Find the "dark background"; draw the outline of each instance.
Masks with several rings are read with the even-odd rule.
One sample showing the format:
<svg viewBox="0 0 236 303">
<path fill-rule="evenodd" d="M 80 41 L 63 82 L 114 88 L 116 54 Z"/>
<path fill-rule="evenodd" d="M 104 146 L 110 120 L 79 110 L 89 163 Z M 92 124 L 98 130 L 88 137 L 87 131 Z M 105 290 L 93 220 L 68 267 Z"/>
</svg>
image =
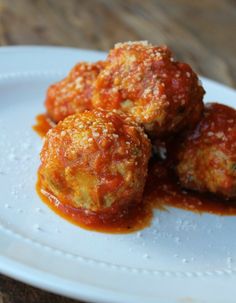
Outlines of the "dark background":
<svg viewBox="0 0 236 303">
<path fill-rule="evenodd" d="M 154 44 L 167 44 L 174 52 L 177 59 L 187 61 L 200 74 L 236 88 L 236 0 L 230 0 L 107 0 L 0 0 L 0 45 L 60 45 L 91 49 L 108 50 L 117 42 L 131 40 L 148 40 Z M 36 303 L 40 302 L 47 303 L 67 303 L 75 301 L 42 291 L 0 275 L 0 303 Z"/>
</svg>

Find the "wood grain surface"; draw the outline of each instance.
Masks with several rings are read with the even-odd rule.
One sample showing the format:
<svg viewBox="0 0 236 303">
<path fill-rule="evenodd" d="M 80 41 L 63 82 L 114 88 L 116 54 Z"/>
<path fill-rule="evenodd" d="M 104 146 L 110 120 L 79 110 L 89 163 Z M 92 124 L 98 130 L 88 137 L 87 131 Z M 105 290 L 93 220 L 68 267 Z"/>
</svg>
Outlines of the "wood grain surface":
<svg viewBox="0 0 236 303">
<path fill-rule="evenodd" d="M 131 40 L 148 40 L 155 44 L 166 44 L 172 48 L 177 59 L 187 61 L 198 73 L 236 88 L 236 41 L 235 37 L 236 25 L 236 0 L 203 0 L 199 1 L 181 0 L 69 0 L 0 0 L 0 45 L 36 44 L 41 45 L 60 45 L 91 49 L 109 50 L 116 42 Z M 69 303 L 74 301 L 39 290 L 4 276 L 0 276 L 0 303 L 36 303 L 40 302 L 47 303 Z"/>
</svg>

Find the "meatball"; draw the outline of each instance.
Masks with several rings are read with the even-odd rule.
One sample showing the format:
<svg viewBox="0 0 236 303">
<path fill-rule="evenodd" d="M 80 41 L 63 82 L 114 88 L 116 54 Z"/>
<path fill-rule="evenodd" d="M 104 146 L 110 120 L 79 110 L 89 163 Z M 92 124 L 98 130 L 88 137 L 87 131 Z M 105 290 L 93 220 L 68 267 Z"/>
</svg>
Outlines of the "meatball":
<svg viewBox="0 0 236 303">
<path fill-rule="evenodd" d="M 101 71 L 95 82 L 94 93 L 92 99 L 93 106 L 105 109 L 119 109 L 132 115 L 136 121 L 144 126 L 148 134 L 155 137 L 165 136 L 184 128 L 196 124 L 200 118 L 203 108 L 203 100 L 204 91 L 196 75 L 188 64 L 177 62 L 173 60 L 170 50 L 166 47 L 154 46 L 146 42 L 135 42 L 119 43 L 110 51 L 105 68 Z"/>
<path fill-rule="evenodd" d="M 151 145 L 147 136 L 142 129 L 134 120 L 123 113 L 115 111 L 98 111 L 87 111 L 69 116 L 48 132 L 41 154 L 41 165 L 39 169 L 39 178 L 41 185 L 41 192 L 47 195 L 51 195 L 57 198 L 61 203 L 78 208 L 84 209 L 88 211 L 97 212 L 109 211 L 113 206 L 117 209 L 130 205 L 130 203 L 138 203 L 141 201 L 147 173 L 147 166 L 150 155 Z"/>
<path fill-rule="evenodd" d="M 204 112 L 204 116 L 195 129 L 195 130 L 188 134 L 181 146 L 178 155 L 178 159 L 177 172 L 181 185 L 186 188 L 203 192 L 210 192 L 228 198 L 236 197 L 236 112 L 234 109 L 224 105 L 215 103 L 210 103 L 206 105 Z"/>
<path fill-rule="evenodd" d="M 93 84 L 99 73 L 103 67 L 104 63 L 100 61 L 96 63 L 89 63 L 83 62 L 78 64 L 72 69 L 67 77 L 59 82 L 50 86 L 48 89 L 45 104 L 46 109 L 49 116 L 56 123 L 62 120 L 66 117 L 77 112 L 81 112 L 85 110 L 89 110 L 91 107 L 91 99 L 93 88 L 92 89 Z"/>
</svg>

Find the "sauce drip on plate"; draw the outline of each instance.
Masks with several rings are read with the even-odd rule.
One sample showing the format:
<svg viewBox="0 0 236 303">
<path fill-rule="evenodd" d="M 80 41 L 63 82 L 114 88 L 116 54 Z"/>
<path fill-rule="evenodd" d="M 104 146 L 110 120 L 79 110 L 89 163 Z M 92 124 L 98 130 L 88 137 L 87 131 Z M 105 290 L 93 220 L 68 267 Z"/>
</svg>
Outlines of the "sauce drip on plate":
<svg viewBox="0 0 236 303">
<path fill-rule="evenodd" d="M 34 131 L 41 137 L 44 137 L 51 128 L 55 126 L 55 123 L 45 114 L 41 114 L 36 116 L 36 123 L 33 127 Z"/>
<path fill-rule="evenodd" d="M 183 189 L 178 183 L 178 181 L 173 170 L 166 165 L 166 163 L 153 160 L 150 163 L 149 171 L 145 190 L 144 195 L 144 202 L 147 204 L 151 203 L 153 207 L 164 208 L 168 206 L 175 207 L 195 212 L 196 213 L 201 213 L 205 212 L 213 214 L 222 215 L 236 215 L 236 200 L 226 200 L 223 198 L 217 197 L 211 194 L 205 193 L 199 193 Z"/>
</svg>

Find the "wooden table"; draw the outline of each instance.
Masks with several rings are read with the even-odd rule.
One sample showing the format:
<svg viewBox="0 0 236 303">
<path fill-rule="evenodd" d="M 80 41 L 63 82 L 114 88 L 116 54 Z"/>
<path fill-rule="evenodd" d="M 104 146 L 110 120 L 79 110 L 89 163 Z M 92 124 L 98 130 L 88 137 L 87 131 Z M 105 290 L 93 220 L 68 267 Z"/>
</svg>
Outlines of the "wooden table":
<svg viewBox="0 0 236 303">
<path fill-rule="evenodd" d="M 236 18 L 236 0 L 203 0 L 199 1 L 179 0 L 74 0 L 0 0 L 0 45 L 28 44 L 49 45 L 61 45 L 92 49 L 109 50 L 117 41 L 138 40 L 148 40 L 155 44 L 166 44 L 172 48 L 177 58 L 191 64 L 196 71 L 205 76 L 224 83 L 236 88 L 236 44 L 235 40 Z M 68 303 L 74 301 L 51 294 L 23 284 L 4 276 L 0 276 L 0 303 L 26 303 L 49 302 Z"/>
</svg>

